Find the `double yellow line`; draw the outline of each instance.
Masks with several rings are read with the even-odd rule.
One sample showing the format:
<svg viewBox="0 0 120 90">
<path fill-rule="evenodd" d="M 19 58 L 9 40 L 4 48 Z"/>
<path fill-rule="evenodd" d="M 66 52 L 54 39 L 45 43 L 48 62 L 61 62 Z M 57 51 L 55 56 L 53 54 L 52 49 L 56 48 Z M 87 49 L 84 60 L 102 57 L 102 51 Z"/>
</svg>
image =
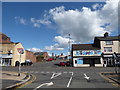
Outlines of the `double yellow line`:
<svg viewBox="0 0 120 90">
<path fill-rule="evenodd" d="M 15 88 L 21 88 L 31 83 L 36 80 L 36 76 L 32 74 L 29 74 L 32 76 L 32 80 L 29 81 Z M 30 78 L 31 77 L 27 78 L 30 79 Z"/>
<path fill-rule="evenodd" d="M 104 79 L 108 81 L 113 85 L 118 87 L 119 89 L 120 87 L 120 85 L 118 84 L 114 81 L 108 78 L 101 74 L 104 73 L 111 73 L 109 72 L 102 72 L 98 74 L 100 75 L 100 76 L 104 78 Z"/>
</svg>

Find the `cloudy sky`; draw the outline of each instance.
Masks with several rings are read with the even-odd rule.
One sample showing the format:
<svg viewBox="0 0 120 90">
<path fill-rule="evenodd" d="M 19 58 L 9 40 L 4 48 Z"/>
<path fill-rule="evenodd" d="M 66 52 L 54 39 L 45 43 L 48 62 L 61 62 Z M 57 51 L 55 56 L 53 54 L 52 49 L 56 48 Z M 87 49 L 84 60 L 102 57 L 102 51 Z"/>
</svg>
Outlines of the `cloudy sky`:
<svg viewBox="0 0 120 90">
<path fill-rule="evenodd" d="M 93 40 L 95 36 L 103 36 L 103 35 L 106 31 L 110 33 L 110 35 L 118 35 L 118 0 L 113 0 L 113 3 L 112 1 L 100 2 L 53 2 L 16 2 L 6 3 L 8 2 L 3 2 L 2 6 L 3 24 L 3 31 L 1 31 L 10 37 L 11 37 L 11 40 L 15 42 L 21 42 L 25 48 L 25 49 L 30 50 L 34 52 L 39 51 L 47 51 L 50 53 L 54 52 L 54 53 L 58 54 L 63 53 L 67 54 L 68 50 L 68 45 L 69 39 L 68 34 L 72 35 L 71 36 L 71 43 L 93 43 Z"/>
</svg>

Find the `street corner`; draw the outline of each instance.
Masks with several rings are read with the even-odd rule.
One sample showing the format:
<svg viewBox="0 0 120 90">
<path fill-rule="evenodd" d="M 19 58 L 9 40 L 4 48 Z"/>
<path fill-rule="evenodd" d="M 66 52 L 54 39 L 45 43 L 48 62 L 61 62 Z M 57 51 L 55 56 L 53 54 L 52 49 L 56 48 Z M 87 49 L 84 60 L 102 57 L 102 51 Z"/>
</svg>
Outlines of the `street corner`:
<svg viewBox="0 0 120 90">
<path fill-rule="evenodd" d="M 109 81 L 111 84 L 112 82 L 112 85 L 118 86 L 120 89 L 120 73 L 110 72 L 102 72 L 98 74 L 100 74 L 100 76 L 101 76 L 105 79 Z"/>
<path fill-rule="evenodd" d="M 11 72 L 3 71 L 5 72 L 1 74 L 4 76 L 1 76 L 5 78 L 2 78 L 3 82 L 5 81 L 8 82 L 6 81 L 11 81 L 11 84 L 8 85 L 4 84 L 3 89 L 7 90 L 8 89 L 13 89 L 22 87 L 24 85 L 33 81 L 33 77 L 34 78 L 36 77 L 32 75 L 24 72 L 21 73 L 19 77 L 18 75 L 19 74 L 15 72 Z"/>
<path fill-rule="evenodd" d="M 21 73 L 19 77 L 18 74 L 18 72 L 8 71 L 2 71 L 0 75 L 1 75 L 0 79 L 5 80 L 13 80 L 20 81 L 26 77 L 26 74 L 25 73 Z"/>
<path fill-rule="evenodd" d="M 36 76 L 32 74 L 26 73 L 27 77 L 26 76 L 26 81 L 23 81 L 22 84 L 19 83 L 16 88 L 22 88 L 27 85 L 35 81 L 36 80 Z M 19 86 L 19 84 L 20 84 L 20 85 Z"/>
</svg>

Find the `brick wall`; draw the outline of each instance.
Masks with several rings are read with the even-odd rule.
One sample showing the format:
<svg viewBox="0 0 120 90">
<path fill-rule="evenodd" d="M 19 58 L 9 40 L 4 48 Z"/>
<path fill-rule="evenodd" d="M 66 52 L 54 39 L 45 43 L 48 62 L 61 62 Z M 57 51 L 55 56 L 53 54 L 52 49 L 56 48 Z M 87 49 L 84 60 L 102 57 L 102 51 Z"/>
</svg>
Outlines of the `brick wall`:
<svg viewBox="0 0 120 90">
<path fill-rule="evenodd" d="M 34 64 L 36 61 L 36 56 L 32 53 L 34 52 L 26 51 L 26 59 L 30 59 Z"/>
<path fill-rule="evenodd" d="M 0 32 L 0 43 L 10 43 L 10 38 L 4 34 L 1 34 Z"/>
</svg>

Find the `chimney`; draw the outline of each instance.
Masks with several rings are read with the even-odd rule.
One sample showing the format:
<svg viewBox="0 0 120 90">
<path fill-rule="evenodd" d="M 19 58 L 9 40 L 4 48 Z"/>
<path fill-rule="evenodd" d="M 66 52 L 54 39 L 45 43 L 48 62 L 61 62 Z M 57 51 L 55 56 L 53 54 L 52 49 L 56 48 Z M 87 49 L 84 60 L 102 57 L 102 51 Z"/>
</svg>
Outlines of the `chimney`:
<svg viewBox="0 0 120 90">
<path fill-rule="evenodd" d="M 104 37 L 108 37 L 108 33 L 107 31 L 104 35 Z"/>
</svg>

